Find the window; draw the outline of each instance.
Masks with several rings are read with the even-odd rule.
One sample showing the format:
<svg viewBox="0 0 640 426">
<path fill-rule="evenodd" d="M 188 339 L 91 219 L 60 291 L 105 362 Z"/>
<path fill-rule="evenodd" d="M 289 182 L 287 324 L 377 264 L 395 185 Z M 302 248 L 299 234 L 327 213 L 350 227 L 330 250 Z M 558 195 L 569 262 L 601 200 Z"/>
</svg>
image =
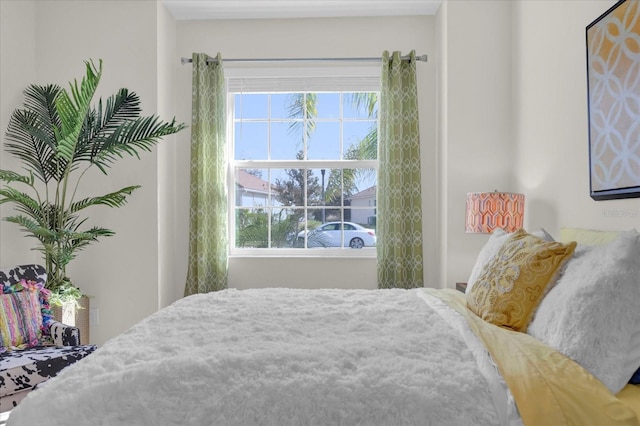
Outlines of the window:
<svg viewBox="0 0 640 426">
<path fill-rule="evenodd" d="M 375 222 L 379 77 L 229 78 L 228 97 L 231 184 L 230 223 L 231 239 L 234 243 L 232 254 L 289 250 L 296 253 L 318 254 L 356 248 L 375 256 Z M 317 249 L 312 253 L 306 249 Z"/>
</svg>

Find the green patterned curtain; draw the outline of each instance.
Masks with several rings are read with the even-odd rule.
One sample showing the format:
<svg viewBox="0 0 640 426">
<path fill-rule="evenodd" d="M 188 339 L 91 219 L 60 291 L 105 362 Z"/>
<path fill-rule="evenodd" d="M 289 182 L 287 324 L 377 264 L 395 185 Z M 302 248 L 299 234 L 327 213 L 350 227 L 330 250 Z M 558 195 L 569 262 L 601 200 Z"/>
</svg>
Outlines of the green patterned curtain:
<svg viewBox="0 0 640 426">
<path fill-rule="evenodd" d="M 227 195 L 225 100 L 226 94 L 221 57 L 218 53 L 217 62 L 207 63 L 207 55 L 200 53 L 194 53 L 192 59 L 192 85 L 191 164 L 190 206 L 189 261 L 185 295 L 221 290 L 227 288 L 228 266 Z"/>
<path fill-rule="evenodd" d="M 377 236 L 378 288 L 414 288 L 423 286 L 422 215 L 421 202 L 420 145 L 419 135 L 415 51 L 410 52 L 410 60 L 402 60 L 399 52 L 395 52 L 390 56 L 386 50 L 382 58 L 382 86 L 380 98 L 380 116 L 379 163 L 377 195 Z"/>
</svg>

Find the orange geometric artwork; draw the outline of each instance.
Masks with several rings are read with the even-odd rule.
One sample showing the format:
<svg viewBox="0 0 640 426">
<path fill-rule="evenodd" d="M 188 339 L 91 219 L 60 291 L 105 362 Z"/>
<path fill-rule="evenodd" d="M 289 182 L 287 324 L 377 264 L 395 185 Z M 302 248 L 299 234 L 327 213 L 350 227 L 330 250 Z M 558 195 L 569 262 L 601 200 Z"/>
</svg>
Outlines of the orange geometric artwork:
<svg viewBox="0 0 640 426">
<path fill-rule="evenodd" d="M 500 228 L 508 232 L 513 232 L 521 228 L 523 224 L 524 210 L 524 202 L 525 198 L 523 194 L 500 192 L 496 192 L 468 193 L 466 203 L 466 222 L 465 231 L 468 233 L 492 233 L 496 228 Z"/>
<path fill-rule="evenodd" d="M 619 198 L 640 197 L 640 2 L 636 0 L 624 0 L 617 3 L 586 28 L 589 127 L 590 195 L 597 200 Z"/>
</svg>

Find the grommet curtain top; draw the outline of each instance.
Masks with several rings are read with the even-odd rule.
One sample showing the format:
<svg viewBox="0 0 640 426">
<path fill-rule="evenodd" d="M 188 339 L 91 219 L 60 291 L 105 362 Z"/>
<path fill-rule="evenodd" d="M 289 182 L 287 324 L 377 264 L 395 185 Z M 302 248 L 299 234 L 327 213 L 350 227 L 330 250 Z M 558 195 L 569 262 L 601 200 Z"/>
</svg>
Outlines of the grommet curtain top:
<svg viewBox="0 0 640 426">
<path fill-rule="evenodd" d="M 259 62 L 378 62 L 382 61 L 382 57 L 315 57 L 317 58 L 310 57 L 308 58 L 252 58 L 224 59 L 224 62 L 258 63 Z M 422 54 L 424 55 L 415 56 L 415 60 L 418 61 L 427 62 L 427 54 Z M 181 63 L 184 64 L 193 62 L 191 58 L 181 57 Z M 208 63 L 214 63 L 219 60 L 213 56 L 206 59 Z M 411 55 L 405 55 L 400 57 L 403 61 L 407 61 L 411 60 Z"/>
</svg>

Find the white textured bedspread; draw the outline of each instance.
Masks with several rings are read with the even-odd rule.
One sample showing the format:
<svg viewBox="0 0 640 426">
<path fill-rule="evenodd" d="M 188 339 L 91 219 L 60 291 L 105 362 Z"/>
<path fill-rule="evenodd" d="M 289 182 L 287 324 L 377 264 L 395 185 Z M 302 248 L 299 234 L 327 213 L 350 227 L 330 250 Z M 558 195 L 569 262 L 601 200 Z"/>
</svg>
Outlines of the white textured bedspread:
<svg viewBox="0 0 640 426">
<path fill-rule="evenodd" d="M 473 356 L 458 333 L 413 290 L 313 290 L 265 289 L 261 290 L 229 290 L 185 298 L 147 318 L 123 334 L 111 340 L 86 359 L 73 365 L 32 393 L 12 412 L 7 425 L 101 425 L 244 425 L 499 425 L 487 382 L 478 370 Z"/>
</svg>

